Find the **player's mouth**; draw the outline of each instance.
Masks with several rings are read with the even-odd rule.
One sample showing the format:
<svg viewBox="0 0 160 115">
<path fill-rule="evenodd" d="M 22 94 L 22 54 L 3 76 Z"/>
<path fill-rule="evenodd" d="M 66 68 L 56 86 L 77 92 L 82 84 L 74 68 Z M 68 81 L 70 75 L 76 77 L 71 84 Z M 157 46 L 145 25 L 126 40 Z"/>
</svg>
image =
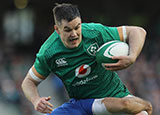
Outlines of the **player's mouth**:
<svg viewBox="0 0 160 115">
<path fill-rule="evenodd" d="M 78 38 L 73 38 L 69 39 L 69 40 L 72 45 L 77 44 Z"/>
<path fill-rule="evenodd" d="M 72 38 L 68 41 L 72 42 L 78 40 L 78 38 Z"/>
</svg>

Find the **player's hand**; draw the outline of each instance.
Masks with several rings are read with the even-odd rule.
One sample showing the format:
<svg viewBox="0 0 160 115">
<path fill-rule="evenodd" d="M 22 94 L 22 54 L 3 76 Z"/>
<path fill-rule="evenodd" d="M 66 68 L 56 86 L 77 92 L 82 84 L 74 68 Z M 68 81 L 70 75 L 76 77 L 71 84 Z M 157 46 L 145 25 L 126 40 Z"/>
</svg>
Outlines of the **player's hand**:
<svg viewBox="0 0 160 115">
<path fill-rule="evenodd" d="M 128 67 L 136 61 L 131 57 L 129 56 L 113 56 L 112 59 L 115 60 L 113 59 L 118 60 L 118 61 L 119 62 L 115 63 L 104 64 L 104 66 L 106 69 L 107 70 L 116 71 L 124 69 Z"/>
<path fill-rule="evenodd" d="M 148 115 L 152 115 L 152 110 L 153 112 L 152 108 L 152 104 L 149 102 L 148 101 L 148 106 L 146 110 L 148 114 Z"/>
<path fill-rule="evenodd" d="M 52 107 L 54 106 L 48 101 L 52 98 L 50 96 L 48 97 L 42 97 L 34 101 L 34 107 L 36 111 L 43 113 L 51 113 L 53 111 Z"/>
<path fill-rule="evenodd" d="M 148 102 L 146 109 L 146 110 L 143 111 L 137 114 L 134 115 L 152 115 L 152 107 L 151 103 Z"/>
</svg>

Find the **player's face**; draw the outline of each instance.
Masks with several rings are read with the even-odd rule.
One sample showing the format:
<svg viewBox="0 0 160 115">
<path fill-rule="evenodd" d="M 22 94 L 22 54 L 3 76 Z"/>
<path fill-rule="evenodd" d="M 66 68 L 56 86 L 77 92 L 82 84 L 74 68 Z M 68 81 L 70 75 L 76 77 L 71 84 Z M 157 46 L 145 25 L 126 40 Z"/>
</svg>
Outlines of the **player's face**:
<svg viewBox="0 0 160 115">
<path fill-rule="evenodd" d="M 65 20 L 62 20 L 60 25 L 58 26 L 56 27 L 58 27 L 57 31 L 60 36 L 63 43 L 67 48 L 74 48 L 78 47 L 82 39 L 81 30 L 81 19 L 78 17 L 69 22 Z"/>
</svg>

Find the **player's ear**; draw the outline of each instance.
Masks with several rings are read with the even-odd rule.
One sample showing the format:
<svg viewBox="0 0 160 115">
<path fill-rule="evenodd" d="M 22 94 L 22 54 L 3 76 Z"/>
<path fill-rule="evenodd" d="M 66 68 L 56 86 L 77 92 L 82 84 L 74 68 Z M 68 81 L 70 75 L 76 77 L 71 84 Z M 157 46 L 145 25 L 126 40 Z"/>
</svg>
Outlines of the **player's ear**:
<svg viewBox="0 0 160 115">
<path fill-rule="evenodd" d="M 57 33 L 60 34 L 59 30 L 57 26 L 58 25 L 54 25 L 54 28 Z"/>
</svg>

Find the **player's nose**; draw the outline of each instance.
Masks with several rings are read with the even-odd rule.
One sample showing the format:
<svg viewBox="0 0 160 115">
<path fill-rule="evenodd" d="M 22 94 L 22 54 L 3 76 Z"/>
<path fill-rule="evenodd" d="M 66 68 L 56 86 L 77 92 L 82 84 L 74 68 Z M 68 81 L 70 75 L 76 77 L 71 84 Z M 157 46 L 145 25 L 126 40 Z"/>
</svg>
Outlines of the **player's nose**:
<svg viewBox="0 0 160 115">
<path fill-rule="evenodd" d="M 71 35 L 71 37 L 77 37 L 77 32 L 74 30 L 72 30 Z"/>
</svg>

